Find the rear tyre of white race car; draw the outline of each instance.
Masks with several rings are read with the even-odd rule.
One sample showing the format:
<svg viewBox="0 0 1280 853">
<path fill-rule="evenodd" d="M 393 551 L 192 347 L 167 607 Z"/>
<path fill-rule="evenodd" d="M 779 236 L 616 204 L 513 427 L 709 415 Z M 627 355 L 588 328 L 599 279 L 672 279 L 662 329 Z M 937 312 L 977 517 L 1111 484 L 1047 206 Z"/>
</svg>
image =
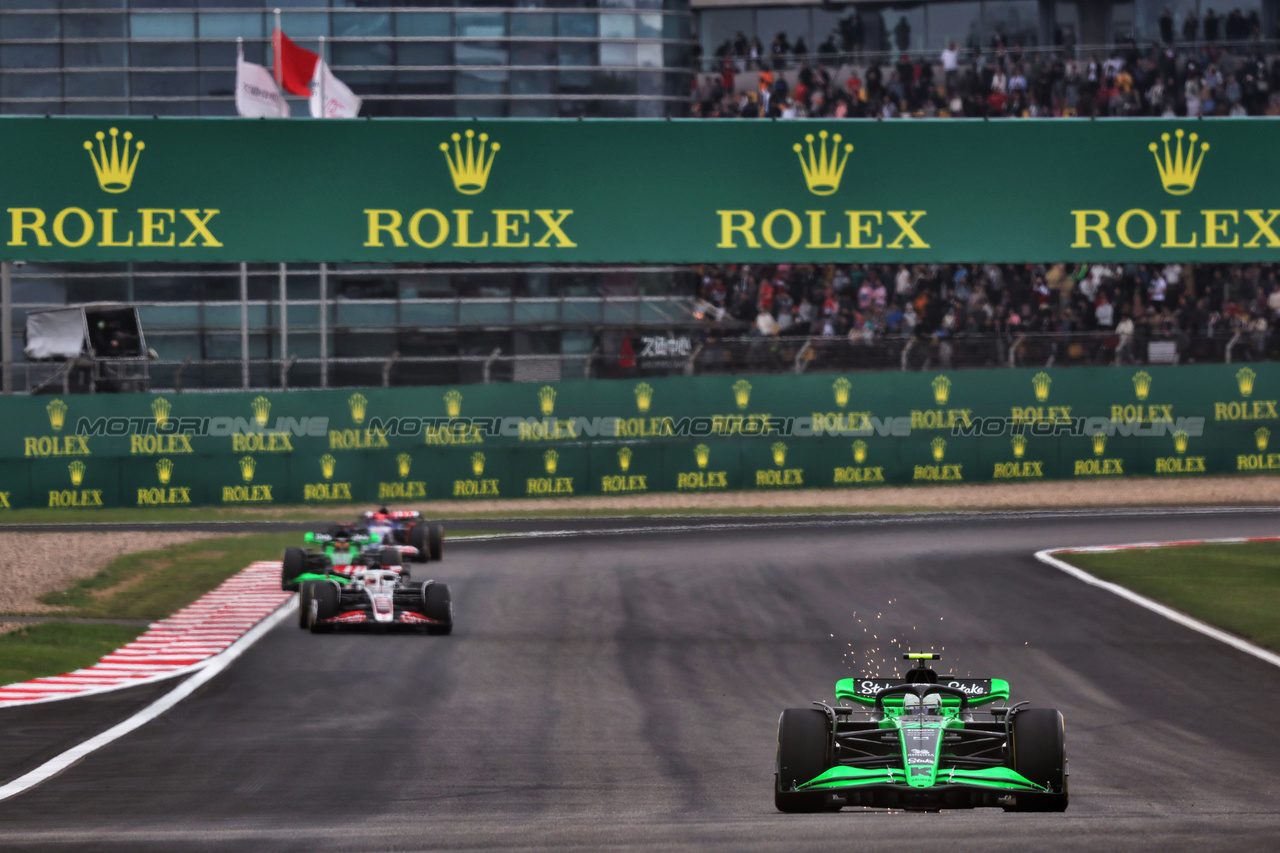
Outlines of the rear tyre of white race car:
<svg viewBox="0 0 1280 853">
<path fill-rule="evenodd" d="M 826 713 L 818 709 L 794 708 L 783 711 L 779 720 L 777 758 L 777 771 L 775 777 L 775 805 L 779 811 L 790 813 L 809 813 L 839 809 L 828 805 L 828 794 L 820 791 L 793 791 L 796 786 L 808 782 L 831 767 L 830 752 L 830 726 Z"/>
<path fill-rule="evenodd" d="M 310 583 L 311 589 L 310 605 L 308 611 L 308 622 L 310 629 L 313 633 L 320 633 L 328 630 L 328 626 L 323 624 L 323 620 L 338 614 L 340 592 L 337 583 L 332 581 L 314 581 Z"/>
<path fill-rule="evenodd" d="M 1068 795 L 1065 750 L 1065 728 L 1062 713 L 1053 709 L 1028 709 L 1017 712 L 1013 717 L 1011 750 L 1013 770 L 1033 782 L 1048 787 L 1052 793 L 1017 796 L 1017 804 L 1005 810 L 1012 811 L 1062 812 L 1068 808 Z"/>
<path fill-rule="evenodd" d="M 300 584 L 299 591 L 299 611 L 298 628 L 305 629 L 309 627 L 310 611 L 310 603 L 312 595 L 312 588 L 316 581 L 305 581 Z"/>
<path fill-rule="evenodd" d="M 386 567 L 402 566 L 402 561 L 400 549 L 393 547 L 384 547 L 379 551 L 378 560 L 379 564 Z"/>
<path fill-rule="evenodd" d="M 427 525 L 424 523 L 418 523 L 409 529 L 407 536 L 407 544 L 416 550 L 415 560 L 419 562 L 426 562 L 430 559 L 430 555 L 427 532 Z"/>
<path fill-rule="evenodd" d="M 439 523 L 432 523 L 427 526 L 427 542 L 429 550 L 430 560 L 437 563 L 443 559 L 443 540 L 444 536 L 443 525 Z"/>
<path fill-rule="evenodd" d="M 426 632 L 431 635 L 450 635 L 453 627 L 453 615 L 451 593 L 447 585 L 439 583 L 426 583 L 422 589 L 424 615 L 440 623 L 427 625 Z"/>
</svg>

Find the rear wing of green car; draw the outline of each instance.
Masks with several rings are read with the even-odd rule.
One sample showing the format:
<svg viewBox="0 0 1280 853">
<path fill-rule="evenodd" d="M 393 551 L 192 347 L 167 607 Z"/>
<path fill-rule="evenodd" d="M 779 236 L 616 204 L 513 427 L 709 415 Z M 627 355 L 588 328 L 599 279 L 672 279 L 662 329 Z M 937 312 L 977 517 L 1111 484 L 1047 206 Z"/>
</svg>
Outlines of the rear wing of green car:
<svg viewBox="0 0 1280 853">
<path fill-rule="evenodd" d="M 961 678 L 944 675 L 937 675 L 937 684 L 958 689 L 965 693 L 971 706 L 986 704 L 998 700 L 1007 701 L 1009 696 L 1009 683 L 1002 679 L 983 679 Z M 911 683 L 905 679 L 897 678 L 845 678 L 837 681 L 835 692 L 837 701 L 847 700 L 866 705 L 874 705 L 876 694 L 885 689 Z M 944 703 L 951 704 L 947 701 L 953 697 L 944 697 Z"/>
</svg>

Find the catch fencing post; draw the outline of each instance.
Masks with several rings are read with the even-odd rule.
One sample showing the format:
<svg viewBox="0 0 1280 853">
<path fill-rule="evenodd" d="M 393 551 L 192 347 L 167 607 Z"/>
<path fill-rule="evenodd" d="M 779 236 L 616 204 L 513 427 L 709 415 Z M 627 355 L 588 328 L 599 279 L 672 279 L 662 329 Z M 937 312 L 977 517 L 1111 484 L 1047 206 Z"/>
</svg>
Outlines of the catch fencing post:
<svg viewBox="0 0 1280 853">
<path fill-rule="evenodd" d="M 327 338 L 328 329 L 327 318 L 327 263 L 321 263 L 319 269 L 319 347 L 320 369 L 320 388 L 327 388 L 329 367 L 328 361 Z"/>
<path fill-rule="evenodd" d="M 241 369 L 242 377 L 242 387 L 247 390 L 250 386 L 250 378 L 248 324 L 248 275 L 246 262 L 240 262 L 239 292 L 240 300 Z"/>
<path fill-rule="evenodd" d="M 285 263 L 279 263 L 279 296 L 280 318 L 280 359 L 283 364 L 287 362 L 288 356 L 288 329 L 287 306 L 287 273 Z M 284 382 L 284 372 L 288 368 L 282 368 L 282 382 Z"/>
</svg>

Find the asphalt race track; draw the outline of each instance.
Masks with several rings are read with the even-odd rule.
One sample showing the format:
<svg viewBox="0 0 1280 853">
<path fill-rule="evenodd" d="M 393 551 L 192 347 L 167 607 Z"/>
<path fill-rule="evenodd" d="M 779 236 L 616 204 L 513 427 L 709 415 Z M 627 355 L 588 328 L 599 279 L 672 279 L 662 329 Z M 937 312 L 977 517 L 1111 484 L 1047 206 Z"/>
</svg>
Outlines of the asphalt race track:
<svg viewBox="0 0 1280 853">
<path fill-rule="evenodd" d="M 73 847 L 127 850 L 377 850 L 518 848 L 784 850 L 1280 850 L 1280 670 L 1039 564 L 1030 554 L 1043 547 L 1277 533 L 1280 513 L 940 519 L 874 524 L 810 521 L 748 529 L 716 528 L 451 544 L 437 574 L 452 585 L 459 618 L 453 637 L 308 634 L 289 619 L 178 707 L 31 791 L 0 804 L 0 850 Z M 951 671 L 1009 678 L 1015 699 L 1060 708 L 1066 717 L 1072 800 L 1064 815 L 1026 815 L 987 810 L 923 814 L 858 810 L 818 816 L 778 814 L 770 795 L 778 714 L 784 708 L 831 696 L 835 678 L 857 674 L 863 660 L 895 657 L 900 647 L 942 647 Z M 5 781 L 49 754 L 56 739 L 82 737 L 87 715 L 78 700 L 29 709 L 0 709 L 0 773 Z M 142 700 L 121 696 L 102 706 L 104 729 Z"/>
</svg>

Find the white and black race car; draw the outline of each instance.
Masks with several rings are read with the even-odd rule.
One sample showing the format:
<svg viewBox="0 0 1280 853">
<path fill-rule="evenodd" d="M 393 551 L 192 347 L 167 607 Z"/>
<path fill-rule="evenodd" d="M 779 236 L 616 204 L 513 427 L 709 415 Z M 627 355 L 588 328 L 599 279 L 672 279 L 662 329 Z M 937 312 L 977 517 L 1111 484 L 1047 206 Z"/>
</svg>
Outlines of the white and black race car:
<svg viewBox="0 0 1280 853">
<path fill-rule="evenodd" d="M 299 586 L 299 627 L 319 633 L 349 628 L 415 628 L 434 635 L 446 635 L 452 633 L 453 621 L 452 597 L 448 585 L 431 580 L 415 582 L 397 558 L 395 548 L 383 549 L 383 561 L 363 556 L 341 573 L 333 572 L 321 577 L 309 576 Z"/>
</svg>

